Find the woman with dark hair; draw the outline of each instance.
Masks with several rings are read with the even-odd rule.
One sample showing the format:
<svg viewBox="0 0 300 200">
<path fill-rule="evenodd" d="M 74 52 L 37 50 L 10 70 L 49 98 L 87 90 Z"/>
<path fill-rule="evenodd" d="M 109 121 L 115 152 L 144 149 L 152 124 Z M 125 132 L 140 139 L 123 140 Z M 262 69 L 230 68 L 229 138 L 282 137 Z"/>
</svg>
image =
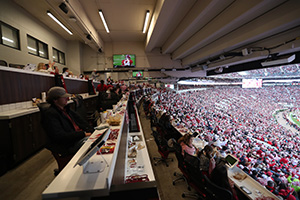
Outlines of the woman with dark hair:
<svg viewBox="0 0 300 200">
<path fill-rule="evenodd" d="M 184 155 L 184 151 L 185 152 L 191 155 L 195 155 L 196 151 L 196 149 L 193 145 L 192 143 L 193 141 L 193 136 L 191 134 L 187 133 L 182 137 L 180 139 L 179 137 L 178 144 L 180 144 L 182 148 L 182 155 Z"/>
<path fill-rule="evenodd" d="M 203 171 L 201 172 L 209 177 L 212 171 L 215 167 L 215 162 L 216 164 L 214 157 L 215 156 L 213 148 L 209 145 L 207 145 L 199 152 L 198 156 L 200 160 L 200 171 Z"/>
<path fill-rule="evenodd" d="M 234 188 L 234 183 L 228 178 L 228 174 L 226 166 L 223 164 L 219 164 L 219 165 L 215 167 L 211 174 L 211 176 L 210 180 L 215 184 L 230 191 L 231 192 L 233 197 L 232 199 L 234 200 L 238 200 L 238 198 L 236 192 Z"/>
<path fill-rule="evenodd" d="M 108 85 L 104 84 L 104 80 L 101 80 L 99 85 L 97 86 L 96 90 L 99 92 L 105 92 L 107 90 L 107 86 Z"/>
</svg>

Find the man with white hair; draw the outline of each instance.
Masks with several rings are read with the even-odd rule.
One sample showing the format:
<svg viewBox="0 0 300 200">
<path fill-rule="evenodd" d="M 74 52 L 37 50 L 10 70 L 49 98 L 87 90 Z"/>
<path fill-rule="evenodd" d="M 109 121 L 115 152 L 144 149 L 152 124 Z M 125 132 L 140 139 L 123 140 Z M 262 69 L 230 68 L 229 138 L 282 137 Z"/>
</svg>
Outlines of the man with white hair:
<svg viewBox="0 0 300 200">
<path fill-rule="evenodd" d="M 98 80 L 96 79 L 100 76 L 99 72 L 98 74 L 96 69 L 93 69 L 93 70 L 90 77 L 93 79 L 91 80 Z"/>
</svg>

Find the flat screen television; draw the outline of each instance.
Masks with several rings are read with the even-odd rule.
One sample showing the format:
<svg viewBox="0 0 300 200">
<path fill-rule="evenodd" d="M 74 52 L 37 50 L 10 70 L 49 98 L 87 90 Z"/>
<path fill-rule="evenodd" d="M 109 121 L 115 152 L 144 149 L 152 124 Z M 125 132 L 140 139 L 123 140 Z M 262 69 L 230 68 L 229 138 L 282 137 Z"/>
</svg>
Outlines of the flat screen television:
<svg viewBox="0 0 300 200">
<path fill-rule="evenodd" d="M 131 75 L 135 78 L 138 78 L 143 77 L 143 71 L 136 71 L 132 72 L 133 74 Z"/>
<path fill-rule="evenodd" d="M 82 155 L 78 160 L 74 166 L 74 168 L 77 164 L 81 166 L 87 162 L 101 147 L 102 146 L 104 145 L 110 133 L 110 128 L 106 128 L 108 129 L 96 139 Z"/>
<path fill-rule="evenodd" d="M 114 54 L 113 57 L 113 67 L 116 68 L 132 68 L 136 67 L 136 59 L 135 54 Z"/>
</svg>

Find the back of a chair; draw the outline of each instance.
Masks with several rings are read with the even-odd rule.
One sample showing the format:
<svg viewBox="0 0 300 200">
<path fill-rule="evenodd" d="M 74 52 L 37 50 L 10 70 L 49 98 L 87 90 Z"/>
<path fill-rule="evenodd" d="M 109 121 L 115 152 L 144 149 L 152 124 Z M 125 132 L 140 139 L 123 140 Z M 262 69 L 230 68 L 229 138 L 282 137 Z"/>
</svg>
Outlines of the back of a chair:
<svg viewBox="0 0 300 200">
<path fill-rule="evenodd" d="M 163 137 L 164 135 L 164 130 L 160 123 L 156 123 L 156 129 L 159 134 Z"/>
<path fill-rule="evenodd" d="M 78 95 L 74 95 L 76 96 L 71 99 L 74 101 L 75 105 L 74 111 L 85 120 L 87 120 L 87 112 L 86 108 L 84 104 L 84 101 L 82 96 L 77 94 Z"/>
<path fill-rule="evenodd" d="M 200 196 L 206 199 L 206 187 L 204 181 L 204 176 L 200 170 L 200 159 L 196 156 L 191 155 L 185 152 L 184 156 L 185 170 L 187 174 L 189 182 L 189 183 L 197 192 Z"/>
<path fill-rule="evenodd" d="M 207 193 L 206 194 L 209 199 L 214 200 L 232 200 L 233 197 L 231 192 L 228 190 L 217 185 L 212 182 L 211 181 L 206 175 L 204 175 L 206 190 Z"/>
<path fill-rule="evenodd" d="M 157 122 L 158 124 L 158 119 L 155 112 L 151 110 L 150 113 L 150 120 L 151 126 L 156 126 Z"/>
<path fill-rule="evenodd" d="M 192 168 L 199 169 L 200 161 L 198 157 L 191 155 L 185 152 L 184 153 L 184 161 L 187 166 Z"/>
<path fill-rule="evenodd" d="M 152 134 L 154 138 L 155 143 L 158 145 L 160 144 L 160 140 L 159 142 L 160 139 L 160 136 L 158 132 L 157 131 L 153 131 Z"/>
<path fill-rule="evenodd" d="M 43 103 L 38 103 L 37 105 L 40 111 L 41 121 L 42 122 L 40 122 L 45 133 L 46 139 L 47 137 L 47 141 L 45 145 L 45 146 L 48 150 L 52 151 L 51 146 L 49 144 L 49 139 L 46 129 L 47 129 L 46 127 L 47 121 L 45 119 L 45 113 L 48 108 L 52 105 L 46 102 Z"/>
<path fill-rule="evenodd" d="M 170 151 L 170 149 L 168 145 L 168 143 L 157 131 L 153 131 L 153 136 L 158 147 L 160 153 L 163 157 L 167 158 Z"/>
<path fill-rule="evenodd" d="M 152 134 L 158 147 L 161 148 L 163 145 L 162 138 L 160 134 L 156 131 L 152 131 L 154 132 Z"/>
<path fill-rule="evenodd" d="M 83 97 L 81 95 L 77 94 L 75 96 L 71 98 L 75 104 L 75 106 L 74 111 L 76 112 L 82 108 L 83 106 L 84 108 L 84 104 Z"/>
<path fill-rule="evenodd" d="M 200 166 L 200 161 L 198 157 L 191 155 L 186 152 L 184 152 L 184 154 L 183 159 L 184 157 L 185 170 L 190 180 L 194 180 L 200 171 L 199 164 Z M 197 178 L 198 180 L 198 177 Z"/>
<path fill-rule="evenodd" d="M 179 144 L 175 141 L 173 144 L 173 146 L 175 150 L 175 155 L 178 161 L 178 167 L 182 169 L 184 166 L 184 160 L 183 158 L 181 145 Z"/>
<path fill-rule="evenodd" d="M 44 123 L 45 115 L 45 113 L 47 109 L 52 105 L 46 102 L 44 103 L 38 103 L 37 105 L 40 111 L 41 117 L 41 123 L 43 127 L 44 129 L 45 127 L 45 123 L 44 125 L 45 121 Z"/>
</svg>

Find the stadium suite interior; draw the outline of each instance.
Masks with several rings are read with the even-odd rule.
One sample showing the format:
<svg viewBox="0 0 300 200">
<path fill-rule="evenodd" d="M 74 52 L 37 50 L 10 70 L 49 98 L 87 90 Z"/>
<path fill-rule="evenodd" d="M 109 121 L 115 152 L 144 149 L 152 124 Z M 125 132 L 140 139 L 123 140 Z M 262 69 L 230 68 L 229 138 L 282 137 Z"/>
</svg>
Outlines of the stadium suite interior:
<svg viewBox="0 0 300 200">
<path fill-rule="evenodd" d="M 0 14 L 1 36 L 0 54 L 1 66 L 15 67 L 57 60 L 55 66 L 61 71 L 66 66 L 76 77 L 81 74 L 90 75 L 94 68 L 100 74 L 99 79 L 106 80 L 109 76 L 114 80 L 121 80 L 161 85 L 172 84 L 179 87 L 179 81 L 188 81 L 193 85 L 184 88 L 190 88 L 203 80 L 215 82 L 241 82 L 242 78 L 241 72 L 248 70 L 264 70 L 262 74 L 267 75 L 267 69 L 287 65 L 295 67 L 297 73 L 299 69 L 300 57 L 300 0 L 259 0 L 247 1 L 221 0 L 75 0 L 0 0 Z M 52 169 L 56 164 L 54 160 L 49 161 L 46 157 L 51 157 L 41 146 L 28 156 L 21 160 L 16 165 L 0 178 L 0 182 L 3 188 L 10 188 L 4 183 L 10 183 L 8 179 L 17 182 L 20 174 L 27 174 L 20 184 L 25 185 L 35 176 L 39 176 L 38 182 L 42 182 L 40 190 L 35 198 L 39 199 L 46 186 L 54 179 Z M 1 108 L 0 113 L 4 111 L 6 105 L 20 102 L 11 98 L 10 93 L 19 93 L 17 88 L 30 83 L 24 82 L 9 88 L 1 75 Z M 117 54 L 126 54 L 135 55 L 136 66 L 132 68 L 113 68 L 113 56 Z M 180 196 L 171 197 L 160 191 L 171 189 L 162 185 L 170 184 L 164 179 L 158 185 L 162 199 L 179 199 L 181 194 L 174 192 Z M 30 38 L 42 45 L 45 52 L 30 53 Z M 166 166 L 157 166 L 160 170 L 154 168 L 157 182 L 164 174 Z M 39 171 L 39 175 L 29 171 L 31 167 L 43 162 L 43 171 Z M 70 30 L 71 34 L 56 23 L 47 13 L 51 13 Z M 133 71 L 143 71 L 143 78 L 135 79 L 131 76 Z M 107 29 L 104 25 L 99 14 L 101 9 L 107 24 Z M 286 78 L 282 72 L 279 79 L 297 79 L 297 75 Z M 22 199 L 17 195 L 13 196 L 13 192 L 7 192 L 12 199 Z M 58 52 L 63 55 L 63 59 L 58 59 L 54 54 Z M 150 155 L 152 150 L 157 153 L 157 148 L 148 147 Z M 177 167 L 176 163 L 173 168 L 169 167 L 172 174 Z M 25 99 L 16 95 L 23 101 L 30 101 L 32 97 Z M 146 13 L 149 13 L 149 19 L 145 25 Z M 33 193 L 34 189 L 27 189 L 26 193 Z M 150 131 L 149 127 L 143 125 L 144 130 Z M 141 117 L 141 121 L 147 123 L 147 119 Z M 262 81 L 269 79 L 261 76 Z M 28 160 L 35 164 L 27 164 Z M 1 69 L 1 74 L 7 71 Z M 24 171 L 19 173 L 18 168 Z M 9 44 L 13 40 L 14 44 Z M 247 78 L 252 77 L 248 74 Z"/>
</svg>

